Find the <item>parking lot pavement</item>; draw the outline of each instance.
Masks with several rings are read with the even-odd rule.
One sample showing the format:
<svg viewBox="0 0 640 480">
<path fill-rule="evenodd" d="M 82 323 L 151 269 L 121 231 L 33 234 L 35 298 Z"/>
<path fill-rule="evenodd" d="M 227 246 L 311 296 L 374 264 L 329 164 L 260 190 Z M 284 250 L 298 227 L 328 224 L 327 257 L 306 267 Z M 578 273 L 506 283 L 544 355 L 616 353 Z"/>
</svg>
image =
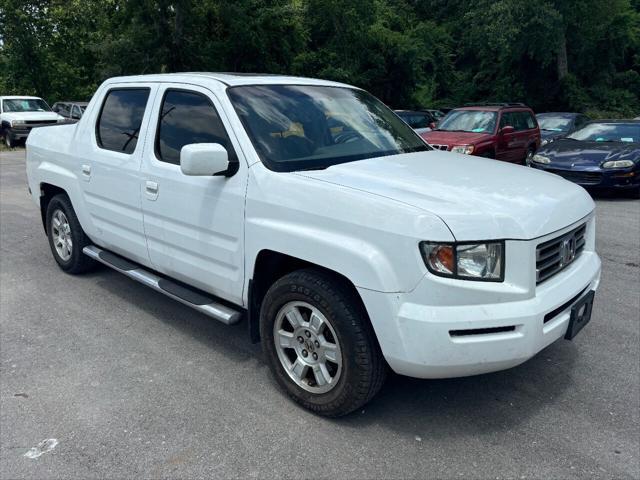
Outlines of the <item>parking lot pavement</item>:
<svg viewBox="0 0 640 480">
<path fill-rule="evenodd" d="M 329 420 L 312 415 L 294 405 L 278 389 L 265 364 L 259 347 L 249 343 L 245 324 L 229 327 L 213 321 L 106 268 L 78 278 L 60 272 L 50 254 L 37 209 L 27 196 L 23 152 L 0 152 L 0 478 L 12 478 L 251 477 L 410 478 L 441 477 L 494 478 L 640 478 L 640 325 L 640 200 L 608 198 L 598 200 L 597 239 L 603 262 L 603 276 L 591 322 L 572 343 L 561 339 L 526 364 L 505 372 L 462 379 L 422 381 L 392 375 L 378 397 L 364 409 L 342 419 Z M 23 454 L 43 440 L 56 438 L 59 444 L 38 458 L 27 458 Z"/>
</svg>

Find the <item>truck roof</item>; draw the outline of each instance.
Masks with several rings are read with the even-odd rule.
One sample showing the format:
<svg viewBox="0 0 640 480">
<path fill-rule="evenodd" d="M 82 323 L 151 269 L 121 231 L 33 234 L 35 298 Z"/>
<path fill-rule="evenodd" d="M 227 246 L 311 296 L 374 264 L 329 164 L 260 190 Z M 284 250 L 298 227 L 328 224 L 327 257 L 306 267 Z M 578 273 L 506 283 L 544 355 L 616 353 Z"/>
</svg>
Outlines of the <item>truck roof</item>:
<svg viewBox="0 0 640 480">
<path fill-rule="evenodd" d="M 24 95 L 20 95 L 14 96 L 16 95 L 12 96 L 0 96 L 0 99 L 4 100 L 4 99 L 8 100 L 13 99 L 41 99 L 41 97 L 31 96 Z"/>
<path fill-rule="evenodd" d="M 270 74 L 244 73 L 222 72 L 186 72 L 180 73 L 156 74 L 115 77 L 107 80 L 108 83 L 163 82 L 183 82 L 187 83 L 192 82 L 197 79 L 215 80 L 227 86 L 283 84 L 336 86 L 349 87 L 354 88 L 350 85 L 331 81 L 310 78 Z"/>
</svg>

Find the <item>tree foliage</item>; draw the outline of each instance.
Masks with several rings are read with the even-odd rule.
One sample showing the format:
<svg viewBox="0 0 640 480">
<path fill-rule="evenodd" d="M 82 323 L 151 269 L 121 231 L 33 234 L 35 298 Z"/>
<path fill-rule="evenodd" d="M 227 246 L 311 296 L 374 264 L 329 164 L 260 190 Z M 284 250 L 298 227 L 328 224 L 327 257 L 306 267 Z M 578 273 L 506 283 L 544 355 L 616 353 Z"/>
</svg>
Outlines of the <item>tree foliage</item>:
<svg viewBox="0 0 640 480">
<path fill-rule="evenodd" d="M 372 92 L 395 108 L 451 106 L 472 101 L 525 101 L 537 110 L 576 110 L 611 116 L 637 116 L 640 112 L 640 0 L 364 0 L 0 0 L 0 94 L 36 94 L 51 100 L 88 98 L 102 80 L 114 75 L 183 71 L 229 71 L 279 73 L 321 77 L 355 84 Z"/>
</svg>

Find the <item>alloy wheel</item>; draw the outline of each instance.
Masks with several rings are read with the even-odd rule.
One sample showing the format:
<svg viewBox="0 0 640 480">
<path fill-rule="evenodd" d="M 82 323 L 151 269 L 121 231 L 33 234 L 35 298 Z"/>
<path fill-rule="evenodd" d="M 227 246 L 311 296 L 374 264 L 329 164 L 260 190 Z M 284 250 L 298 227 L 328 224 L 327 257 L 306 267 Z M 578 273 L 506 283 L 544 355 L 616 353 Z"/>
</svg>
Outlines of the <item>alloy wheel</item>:
<svg viewBox="0 0 640 480">
<path fill-rule="evenodd" d="M 51 224 L 51 233 L 53 237 L 53 243 L 57 253 L 62 260 L 66 262 L 71 258 L 73 249 L 73 243 L 70 226 L 67 217 L 63 211 L 59 209 L 57 209 L 53 212 Z"/>
<path fill-rule="evenodd" d="M 274 325 L 274 340 L 277 354 L 281 364 L 291 379 L 300 387 L 309 392 L 316 394 L 326 393 L 336 386 L 342 372 L 342 352 L 336 333 L 330 322 L 319 310 L 309 303 L 300 301 L 286 303 L 278 312 Z"/>
</svg>

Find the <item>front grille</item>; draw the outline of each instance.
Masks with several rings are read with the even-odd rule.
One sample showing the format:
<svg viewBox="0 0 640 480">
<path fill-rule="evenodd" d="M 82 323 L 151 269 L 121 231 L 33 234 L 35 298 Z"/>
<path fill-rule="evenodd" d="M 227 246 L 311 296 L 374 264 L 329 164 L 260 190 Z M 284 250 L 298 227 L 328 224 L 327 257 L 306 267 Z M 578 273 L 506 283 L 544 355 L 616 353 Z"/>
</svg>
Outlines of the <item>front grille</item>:
<svg viewBox="0 0 640 480">
<path fill-rule="evenodd" d="M 30 125 L 46 125 L 53 124 L 57 123 L 57 120 L 34 120 L 30 121 L 25 121 L 25 124 Z"/>
<path fill-rule="evenodd" d="M 586 224 L 583 224 L 572 231 L 561 236 L 538 245 L 536 249 L 536 280 L 537 284 L 541 283 L 554 275 L 572 263 L 580 254 L 584 250 L 585 242 Z"/>
<path fill-rule="evenodd" d="M 545 169 L 548 172 L 553 173 L 562 177 L 565 179 L 578 184 L 585 185 L 596 185 L 601 182 L 602 174 L 599 172 L 575 171 L 567 170 Z"/>
<path fill-rule="evenodd" d="M 443 151 L 447 151 L 449 147 L 447 146 L 449 145 L 437 144 L 430 144 L 434 149 L 443 150 Z"/>
</svg>

